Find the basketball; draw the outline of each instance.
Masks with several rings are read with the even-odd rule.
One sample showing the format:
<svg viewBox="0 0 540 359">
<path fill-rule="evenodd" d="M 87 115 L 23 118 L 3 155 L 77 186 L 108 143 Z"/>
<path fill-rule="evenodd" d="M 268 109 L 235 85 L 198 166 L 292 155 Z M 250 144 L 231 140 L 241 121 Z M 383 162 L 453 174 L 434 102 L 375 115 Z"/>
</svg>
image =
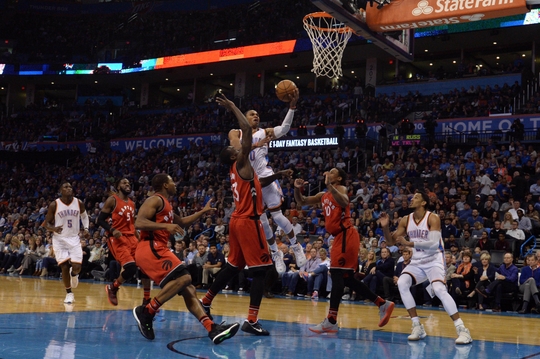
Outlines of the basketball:
<svg viewBox="0 0 540 359">
<path fill-rule="evenodd" d="M 275 91 L 276 91 L 276 95 L 281 101 L 285 102 L 289 102 L 291 100 L 290 99 L 288 95 L 290 94 L 292 95 L 297 87 L 294 82 L 293 82 L 289 80 L 281 80 L 277 85 Z"/>
</svg>

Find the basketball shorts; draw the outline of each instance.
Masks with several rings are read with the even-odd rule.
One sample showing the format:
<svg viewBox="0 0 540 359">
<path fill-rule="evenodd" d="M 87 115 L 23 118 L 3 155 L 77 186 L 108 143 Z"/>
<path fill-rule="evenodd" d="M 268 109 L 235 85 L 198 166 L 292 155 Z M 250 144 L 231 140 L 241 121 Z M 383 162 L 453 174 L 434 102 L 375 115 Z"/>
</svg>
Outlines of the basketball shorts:
<svg viewBox="0 0 540 359">
<path fill-rule="evenodd" d="M 135 263 L 146 275 L 158 285 L 162 287 L 171 280 L 179 277 L 178 273 L 185 269 L 183 262 L 178 259 L 167 247 L 165 243 L 147 240 L 143 240 L 138 243 L 135 254 Z"/>
<path fill-rule="evenodd" d="M 82 264 L 83 258 L 83 253 L 80 239 L 77 235 L 76 237 L 56 238 L 53 235 L 53 247 L 55 255 L 56 260 L 59 265 L 67 261 L 74 263 Z"/>
<path fill-rule="evenodd" d="M 446 284 L 446 270 L 444 258 L 442 252 L 426 258 L 420 259 L 414 259 L 414 255 L 409 265 L 407 265 L 402 274 L 407 273 L 412 276 L 416 285 L 427 280 L 431 283 L 435 281 L 439 281 Z"/>
<path fill-rule="evenodd" d="M 120 237 L 121 238 L 116 238 L 113 236 L 109 237 L 109 248 L 115 259 L 123 266 L 128 263 L 135 262 L 135 254 L 138 243 L 137 237 L 133 234 L 127 234 Z"/>
<path fill-rule="evenodd" d="M 262 187 L 262 193 L 263 201 L 266 207 L 270 210 L 278 209 L 282 207 L 281 206 L 283 201 L 283 194 L 280 186 L 278 181 L 274 181 L 269 185 L 265 187 Z"/>
<path fill-rule="evenodd" d="M 248 268 L 262 267 L 272 265 L 272 262 L 263 227 L 260 221 L 247 218 L 242 218 L 232 217 L 229 226 L 229 236 L 230 252 L 228 258 L 228 262 L 233 266 L 237 268 L 244 268 L 247 264 Z"/>
<path fill-rule="evenodd" d="M 356 270 L 358 267 L 358 257 L 360 246 L 360 238 L 357 230 L 353 227 L 349 227 L 344 230 L 335 236 L 334 239 L 330 254 L 330 269 L 349 269 Z"/>
</svg>

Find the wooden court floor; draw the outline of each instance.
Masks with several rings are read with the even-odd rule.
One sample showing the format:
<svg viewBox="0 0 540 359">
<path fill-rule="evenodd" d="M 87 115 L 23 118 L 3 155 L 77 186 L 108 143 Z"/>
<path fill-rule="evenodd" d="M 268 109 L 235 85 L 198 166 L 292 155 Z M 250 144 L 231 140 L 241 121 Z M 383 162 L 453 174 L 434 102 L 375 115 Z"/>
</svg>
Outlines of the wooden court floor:
<svg viewBox="0 0 540 359">
<path fill-rule="evenodd" d="M 59 280 L 1 275 L 0 283 L 0 359 L 37 359 L 112 358 L 123 359 L 146 358 L 243 358 L 252 359 L 287 358 L 312 359 L 371 358 L 405 358 L 409 359 L 432 358 L 472 359 L 495 358 L 540 358 L 540 316 L 511 313 L 498 314 L 463 310 L 462 317 L 475 341 L 466 347 L 454 345 L 455 328 L 443 309 L 426 310 L 418 308 L 429 337 L 419 342 L 408 342 L 407 337 L 410 333 L 411 323 L 404 308 L 397 305 L 392 319 L 385 328 L 378 328 L 378 309 L 371 304 L 345 302 L 340 306 L 339 319 L 340 332 L 334 335 L 316 335 L 308 330 L 308 326 L 319 323 L 325 316 L 329 305 L 327 299 L 313 300 L 283 298 L 263 299 L 260 315 L 261 324 L 272 333 L 269 337 L 256 337 L 239 331 L 235 337 L 216 346 L 207 337 L 206 331 L 187 311 L 181 298 L 174 298 L 164 306 L 154 322 L 156 337 L 155 341 L 148 341 L 140 335 L 131 311 L 142 300 L 142 289 L 125 285 L 119 290 L 119 307 L 112 307 L 107 300 L 103 282 L 83 282 L 74 290 L 76 301 L 71 307 L 63 304 L 65 293 Z M 220 294 L 213 303 L 214 321 L 242 321 L 246 318 L 249 296 L 235 294 Z"/>
</svg>

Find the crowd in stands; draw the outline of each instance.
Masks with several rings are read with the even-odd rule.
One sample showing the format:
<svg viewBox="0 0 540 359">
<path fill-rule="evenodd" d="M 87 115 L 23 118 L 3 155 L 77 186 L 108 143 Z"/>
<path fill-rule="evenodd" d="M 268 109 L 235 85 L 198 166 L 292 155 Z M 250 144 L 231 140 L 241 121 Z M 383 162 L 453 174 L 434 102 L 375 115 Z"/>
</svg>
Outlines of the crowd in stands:
<svg viewBox="0 0 540 359">
<path fill-rule="evenodd" d="M 519 293 L 517 275 L 510 284 L 492 288 L 485 285 L 484 260 L 504 255 L 497 272 L 508 279 L 506 265 L 512 266 L 535 245 L 529 238 L 538 235 L 540 226 L 540 163 L 535 147 L 518 142 L 496 143 L 491 140 L 466 149 L 435 144 L 428 146 L 391 148 L 386 153 L 374 155 L 368 167 L 350 173 L 347 184 L 352 205 L 351 215 L 355 227 L 362 236 L 364 248 L 359 255 L 362 270 L 357 273 L 373 288 L 388 297 L 396 295 L 393 266 L 407 260 L 401 248 L 387 245 L 377 221 L 382 211 L 389 212 L 394 229 L 401 217 L 411 213 L 407 202 L 417 189 L 425 191 L 431 199 L 432 209 L 441 218 L 445 248 L 448 252 L 448 264 L 455 266 L 456 272 L 447 279 L 456 302 L 476 300 L 479 309 L 490 307 L 497 310 L 504 306 L 504 292 Z M 49 236 L 41 226 L 49 203 L 57 197 L 58 188 L 63 180 L 71 180 L 76 196 L 84 201 L 91 220 L 90 231 L 92 238 L 82 240 L 88 260 L 83 267 L 83 277 L 103 277 L 104 267 L 117 276 L 117 265 L 107 252 L 107 234 L 94 224 L 115 179 L 126 177 L 134 184 L 132 196 L 138 208 L 152 192 L 150 184 L 152 175 L 166 171 L 177 183 L 178 192 L 171 200 L 174 210 L 184 216 L 199 210 L 209 201 L 215 202 L 216 211 L 203 217 L 190 227 L 184 243 L 171 242 L 171 249 L 188 262 L 195 281 L 201 287 L 207 285 L 213 273 L 207 270 L 210 242 L 226 258 L 228 251 L 228 222 L 233 209 L 227 169 L 217 161 L 216 154 L 220 149 L 205 145 L 195 146 L 191 149 L 172 152 L 165 148 L 121 153 L 103 151 L 79 157 L 68 166 L 40 163 L 31 164 L 0 162 L 0 229 L 2 233 L 0 261 L 0 271 L 18 274 L 46 274 L 54 270 L 54 259 Z M 284 195 L 283 210 L 292 223 L 297 236 L 304 239 L 304 247 L 313 267 L 295 268 L 293 254 L 288 251 L 288 241 L 279 228 L 274 227 L 290 273 L 283 276 L 283 283 L 267 288 L 267 296 L 272 291 L 290 295 L 304 294 L 316 299 L 331 284 L 326 275 L 326 254 L 332 243 L 332 238 L 324 229 L 324 220 L 318 208 L 296 206 L 291 182 L 285 178 L 281 183 Z M 348 169 L 361 153 L 359 148 L 342 147 L 334 150 L 305 149 L 293 152 L 276 152 L 270 158 L 270 165 L 276 169 L 294 168 L 296 176 L 308 180 L 310 192 L 324 190 L 324 171 L 337 167 Z M 230 288 L 246 290 L 250 282 L 240 277 Z M 419 293 L 425 303 L 430 303 L 422 287 Z M 540 285 L 539 271 L 531 269 L 532 274 Z"/>
<path fill-rule="evenodd" d="M 47 136 L 52 136 L 62 141 L 77 141 L 90 140 L 102 142 L 117 138 L 145 137 L 209 133 L 226 135 L 231 128 L 231 122 L 226 120 L 222 110 L 213 101 L 202 105 L 192 105 L 174 108 L 158 108 L 151 111 L 125 110 L 122 115 L 110 116 L 106 109 L 89 105 L 75 106 L 71 109 L 63 111 L 56 107 L 44 107 L 34 106 L 4 119 L 0 124 L 0 141 L 42 141 Z M 307 94 L 301 96 L 295 116 L 294 126 L 305 126 L 345 124 L 354 124 L 359 118 L 364 119 L 367 124 L 374 122 L 396 124 L 412 112 L 422 112 L 427 114 L 422 118 L 434 120 L 452 118 L 479 117 L 495 113 L 502 113 L 514 104 L 514 96 L 522 90 L 519 83 L 479 87 L 455 89 L 445 94 L 441 93 L 423 94 L 418 91 L 403 96 L 394 94 L 364 95 L 359 84 L 343 82 L 340 86 L 325 88 L 326 94 Z M 245 98 L 242 107 L 256 109 L 269 126 L 276 126 L 284 116 L 287 109 L 272 93 L 263 97 Z M 522 107 L 524 113 L 540 112 L 540 95 L 536 94 Z"/>
<path fill-rule="evenodd" d="M 255 5 L 225 6 L 205 11 L 159 11 L 159 6 L 139 11 L 108 14 L 83 14 L 68 16 L 64 14 L 46 14 L 39 12 L 19 12 L 15 10 L 6 10 L 6 21 L 0 24 L 0 31 L 6 39 L 14 40 L 13 53 L 4 53 L 0 58 L 0 62 L 40 62 L 73 63 L 104 62 L 113 60 L 130 64 L 145 59 L 232 47 L 287 40 L 299 37 L 302 30 L 302 19 L 305 14 L 319 10 L 309 1 L 305 0 L 288 1 L 284 0 L 259 1 Z"/>
</svg>

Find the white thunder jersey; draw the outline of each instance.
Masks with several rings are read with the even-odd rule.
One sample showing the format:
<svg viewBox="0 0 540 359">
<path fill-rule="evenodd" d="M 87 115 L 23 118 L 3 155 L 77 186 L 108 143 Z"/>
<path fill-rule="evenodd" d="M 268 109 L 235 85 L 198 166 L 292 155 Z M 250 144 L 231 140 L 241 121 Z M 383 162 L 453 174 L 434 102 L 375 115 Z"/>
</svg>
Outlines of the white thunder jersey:
<svg viewBox="0 0 540 359">
<path fill-rule="evenodd" d="M 256 148 L 251 151 L 249 156 L 250 162 L 256 174 L 260 177 L 267 177 L 274 174 L 272 168 L 268 166 L 268 145 Z M 260 127 L 252 136 L 252 145 L 266 138 L 266 131 Z M 242 140 L 242 132 L 240 129 L 240 137 Z"/>
<path fill-rule="evenodd" d="M 72 202 L 68 205 L 64 204 L 60 199 L 56 199 L 55 227 L 62 226 L 62 231 L 60 234 L 56 233 L 53 233 L 53 238 L 60 239 L 65 239 L 77 237 L 78 238 L 80 227 L 80 209 L 79 200 L 76 198 L 74 196 Z"/>
<path fill-rule="evenodd" d="M 429 218 L 431 214 L 431 211 L 426 211 L 423 218 L 417 223 L 414 218 L 414 213 L 409 214 L 408 218 L 407 229 L 407 234 L 411 242 L 423 242 L 428 241 L 428 235 L 430 231 L 428 223 Z M 443 251 L 443 243 L 441 238 L 438 245 L 437 249 L 433 250 L 423 250 L 417 249 L 413 250 L 413 260 L 424 260 L 430 258 L 439 260 L 438 254 L 442 255 Z"/>
</svg>

